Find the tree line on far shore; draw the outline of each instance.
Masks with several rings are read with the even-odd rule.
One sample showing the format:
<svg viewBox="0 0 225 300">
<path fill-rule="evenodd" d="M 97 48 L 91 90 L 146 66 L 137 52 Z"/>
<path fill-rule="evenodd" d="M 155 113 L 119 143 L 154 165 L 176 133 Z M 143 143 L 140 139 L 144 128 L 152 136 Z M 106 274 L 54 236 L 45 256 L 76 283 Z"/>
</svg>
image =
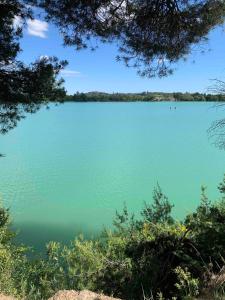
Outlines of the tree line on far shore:
<svg viewBox="0 0 225 300">
<path fill-rule="evenodd" d="M 196 92 L 197 93 L 191 93 L 185 92 L 187 93 L 175 92 L 171 93 L 155 92 L 128 93 L 112 93 L 96 92 L 92 92 L 82 93 L 78 92 L 73 95 L 66 95 L 64 99 L 65 101 L 86 102 L 130 102 L 141 101 L 145 102 L 158 101 L 197 101 L 220 102 L 225 101 L 225 94 L 204 94 Z"/>
</svg>

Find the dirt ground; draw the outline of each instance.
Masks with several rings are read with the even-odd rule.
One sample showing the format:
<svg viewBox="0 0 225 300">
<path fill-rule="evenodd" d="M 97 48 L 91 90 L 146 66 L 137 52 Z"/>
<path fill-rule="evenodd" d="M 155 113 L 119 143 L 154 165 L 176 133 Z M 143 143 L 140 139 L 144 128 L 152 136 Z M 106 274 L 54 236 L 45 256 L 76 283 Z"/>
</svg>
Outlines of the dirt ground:
<svg viewBox="0 0 225 300">
<path fill-rule="evenodd" d="M 79 292 L 73 291 L 58 291 L 54 296 L 47 300 L 121 300 L 119 299 L 97 294 L 89 291 L 83 291 Z M 14 298 L 9 296 L 5 296 L 1 294 L 0 295 L 0 300 L 17 300 Z"/>
<path fill-rule="evenodd" d="M 56 295 L 49 299 L 50 300 L 88 300 L 120 300 L 115 298 L 97 294 L 89 291 L 83 291 L 79 292 L 73 291 L 59 291 Z"/>
</svg>

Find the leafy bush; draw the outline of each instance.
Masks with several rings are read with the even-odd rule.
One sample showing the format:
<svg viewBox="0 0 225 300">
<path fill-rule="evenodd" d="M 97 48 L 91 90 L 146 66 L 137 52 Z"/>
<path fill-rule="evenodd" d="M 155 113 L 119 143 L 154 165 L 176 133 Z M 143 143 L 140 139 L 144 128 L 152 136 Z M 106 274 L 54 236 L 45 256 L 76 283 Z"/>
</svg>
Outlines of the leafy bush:
<svg viewBox="0 0 225 300">
<path fill-rule="evenodd" d="M 25 296 L 24 283 L 24 266 L 27 260 L 24 254 L 27 249 L 22 246 L 16 246 L 12 243 L 12 239 L 15 235 L 10 229 L 10 224 L 9 211 L 0 207 L 0 292 L 3 291 L 8 294 L 14 295 L 18 295 Z"/>
<path fill-rule="evenodd" d="M 114 222 L 114 227 L 112 231 L 105 230 L 97 240 L 86 240 L 81 237 L 77 238 L 67 246 L 51 241 L 47 246 L 46 257 L 42 258 L 30 259 L 26 257 L 26 248 L 13 245 L 13 234 L 9 229 L 9 214 L 7 210 L 0 209 L 0 292 L 14 295 L 26 299 L 46 299 L 60 289 L 74 289 L 79 290 L 88 289 L 131 300 L 148 299 L 195 299 L 199 294 L 208 293 L 214 291 L 222 299 L 224 292 L 224 275 L 223 271 L 225 251 L 225 180 L 218 186 L 222 196 L 218 202 L 212 203 L 208 200 L 203 187 L 201 202 L 196 211 L 189 215 L 181 222 L 175 221 L 171 215 L 172 207 L 167 198 L 162 192 L 158 185 L 153 193 L 153 201 L 152 205 L 146 204 L 139 219 L 129 214 L 125 206 L 122 214 L 117 213 Z"/>
</svg>

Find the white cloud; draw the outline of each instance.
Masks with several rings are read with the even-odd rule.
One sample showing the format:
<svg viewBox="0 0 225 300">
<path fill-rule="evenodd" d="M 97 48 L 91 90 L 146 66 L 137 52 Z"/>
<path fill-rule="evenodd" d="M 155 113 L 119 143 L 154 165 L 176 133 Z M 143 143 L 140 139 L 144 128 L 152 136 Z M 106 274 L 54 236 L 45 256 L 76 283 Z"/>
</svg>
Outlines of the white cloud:
<svg viewBox="0 0 225 300">
<path fill-rule="evenodd" d="M 17 29 L 23 26 L 23 22 L 21 17 L 19 16 L 15 16 L 13 22 L 13 26 L 16 30 Z"/>
<path fill-rule="evenodd" d="M 28 30 L 28 34 L 31 35 L 43 38 L 45 38 L 47 37 L 46 34 L 48 30 L 48 24 L 47 22 L 36 19 L 29 19 L 28 21 L 27 19 Z"/>
<path fill-rule="evenodd" d="M 60 73 L 65 77 L 78 77 L 82 74 L 78 71 L 70 70 L 64 69 L 66 70 L 62 70 Z"/>
<path fill-rule="evenodd" d="M 98 18 L 100 22 L 104 22 L 108 20 L 110 23 L 110 20 L 112 16 L 112 11 L 117 13 L 116 14 L 122 19 L 128 20 L 132 17 L 134 17 L 134 14 L 128 13 L 127 5 L 127 1 L 124 0 L 122 0 L 118 7 L 118 2 L 117 0 L 113 0 L 111 1 L 105 5 L 104 4 L 100 6 L 97 11 L 97 18 Z"/>
<path fill-rule="evenodd" d="M 39 60 L 48 60 L 49 58 L 49 56 L 47 55 L 41 55 L 39 58 Z"/>
<path fill-rule="evenodd" d="M 163 58 L 159 58 L 158 60 L 158 64 L 164 64 L 169 62 L 169 60 L 165 58 L 161 57 Z"/>
</svg>

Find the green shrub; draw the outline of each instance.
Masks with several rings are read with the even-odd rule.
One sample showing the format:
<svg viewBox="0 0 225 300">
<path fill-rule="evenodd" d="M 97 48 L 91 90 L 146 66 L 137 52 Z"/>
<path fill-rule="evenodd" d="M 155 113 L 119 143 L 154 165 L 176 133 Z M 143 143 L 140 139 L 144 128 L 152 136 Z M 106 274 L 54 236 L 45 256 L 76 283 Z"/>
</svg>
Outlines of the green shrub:
<svg viewBox="0 0 225 300">
<path fill-rule="evenodd" d="M 175 285 L 179 292 L 181 298 L 182 297 L 184 299 L 193 299 L 193 297 L 195 297 L 199 295 L 199 279 L 193 278 L 192 278 L 191 274 L 188 270 L 187 268 L 183 269 L 181 267 L 177 267 L 175 270 L 176 276 L 177 274 L 178 281 Z"/>
<path fill-rule="evenodd" d="M 171 215 L 172 206 L 158 185 L 154 191 L 152 205 L 146 204 L 139 219 L 129 214 L 125 206 L 122 214 L 117 213 L 114 222 L 114 227 L 112 231 L 104 231 L 97 240 L 86 240 L 81 237 L 77 238 L 65 247 L 59 243 L 51 242 L 46 246 L 46 256 L 41 258 L 28 259 L 26 255 L 27 249 L 20 246 L 16 246 L 13 242 L 14 233 L 10 231 L 9 212 L 0 208 L 0 292 L 31 300 L 46 299 L 61 289 L 73 289 L 77 290 L 88 289 L 95 291 L 102 291 L 107 294 L 131 300 L 156 299 L 170 300 L 175 299 L 193 299 L 205 291 L 209 290 L 209 283 L 221 270 L 225 263 L 225 181 L 218 187 L 223 196 L 219 201 L 211 203 L 206 196 L 204 187 L 202 190 L 202 198 L 199 206 L 193 213 L 187 216 L 183 222 L 176 222 Z M 224 283 L 216 287 L 214 294 L 222 298 L 224 294 Z"/>
<path fill-rule="evenodd" d="M 24 266 L 27 260 L 24 254 L 27 249 L 22 246 L 15 246 L 12 241 L 12 240 L 15 235 L 10 229 L 10 224 L 9 211 L 3 208 L 0 208 L 0 292 L 4 291 L 4 293 L 16 296 L 21 295 L 19 296 L 24 296 L 25 294 L 24 286 L 25 282 L 24 273 Z"/>
</svg>

